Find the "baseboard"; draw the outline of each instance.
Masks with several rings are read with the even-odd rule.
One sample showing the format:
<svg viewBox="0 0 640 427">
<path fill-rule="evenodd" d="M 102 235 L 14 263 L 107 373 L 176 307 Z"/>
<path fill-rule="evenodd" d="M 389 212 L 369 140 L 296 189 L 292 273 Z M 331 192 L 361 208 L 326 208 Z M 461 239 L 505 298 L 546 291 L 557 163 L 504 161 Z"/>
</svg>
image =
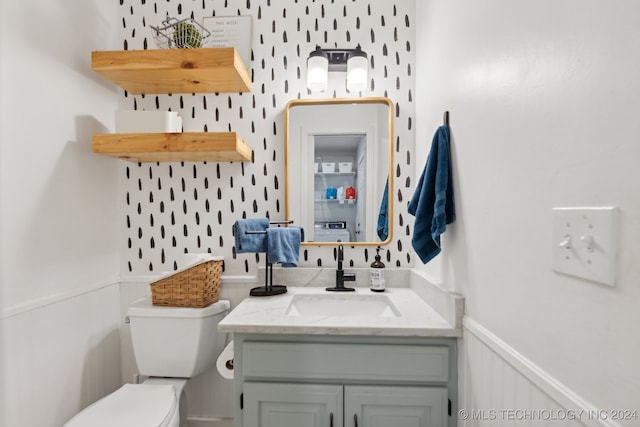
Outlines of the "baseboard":
<svg viewBox="0 0 640 427">
<path fill-rule="evenodd" d="M 470 333 L 516 370 L 532 384 L 543 392 L 565 409 L 570 410 L 580 411 L 584 414 L 591 414 L 590 417 L 586 415 L 580 418 L 579 422 L 588 427 L 622 427 L 617 422 L 597 416 L 601 410 L 585 400 L 577 394 L 523 355 L 517 351 L 481 325 L 466 315 L 463 320 L 464 333 Z"/>
</svg>

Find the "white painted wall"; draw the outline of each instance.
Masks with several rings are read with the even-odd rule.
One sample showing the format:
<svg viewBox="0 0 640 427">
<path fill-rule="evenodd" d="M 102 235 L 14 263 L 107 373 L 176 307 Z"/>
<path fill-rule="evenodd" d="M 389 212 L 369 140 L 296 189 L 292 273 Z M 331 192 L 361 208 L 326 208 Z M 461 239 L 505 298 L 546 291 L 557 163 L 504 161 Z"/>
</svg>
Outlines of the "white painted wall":
<svg viewBox="0 0 640 427">
<path fill-rule="evenodd" d="M 4 81 L 3 77 L 4 73 L 3 61 L 4 41 L 5 37 L 4 32 L 0 30 L 0 100 L 4 99 Z M 1 131 L 4 127 L 4 116 L 1 112 L 2 103 L 0 105 L 0 164 L 4 164 L 3 147 L 4 143 L 2 131 Z M 4 179 L 5 179 L 2 173 L 0 173 L 0 236 L 3 236 L 3 224 L 2 219 L 3 215 L 3 203 L 2 190 Z M 2 368 L 4 365 L 4 351 L 0 351 L 0 384 L 4 384 L 4 369 Z M 0 386 L 0 415 L 5 413 L 4 403 L 5 401 L 4 388 Z M 4 323 L 2 318 L 0 316 L 0 343 L 4 343 Z M 3 283 L 0 277 L 0 307 L 2 307 L 3 295 Z M 0 271 L 2 271 L 4 265 L 2 256 L 0 256 Z M 4 11 L 2 5 L 0 2 L 0 11 Z M 2 416 L 0 416 L 0 421 L 2 421 Z"/>
<path fill-rule="evenodd" d="M 90 51 L 104 45 L 104 38 L 115 38 L 115 7 L 108 7 L 97 1 L 40 1 L 2 2 L 3 55 L 2 96 L 3 186 L 3 224 L 2 255 L 4 262 L 2 278 L 5 284 L 4 305 L 10 307 L 99 280 L 118 272 L 115 240 L 116 210 L 116 163 L 91 153 L 91 135 L 103 131 L 112 121 L 116 102 L 115 89 L 90 70 Z"/>
<path fill-rule="evenodd" d="M 422 267 L 431 277 L 466 296 L 467 315 L 594 407 L 605 409 L 640 408 L 640 309 L 639 263 L 640 205 L 638 190 L 640 147 L 640 126 L 636 116 L 640 108 L 640 53 L 638 49 L 640 3 L 624 1 L 607 2 L 567 0 L 538 2 L 435 0 L 417 2 L 417 100 L 417 175 L 424 163 L 434 130 L 441 123 L 443 110 L 450 110 L 457 218 L 443 238 L 444 251 L 433 265 Z M 616 205 L 620 211 L 618 282 L 614 288 L 551 272 L 551 208 L 559 206 L 595 206 Z M 492 378 L 475 377 L 466 379 L 491 388 Z M 501 405 L 484 399 L 482 405 Z"/>
<path fill-rule="evenodd" d="M 118 220 L 116 162 L 91 154 L 91 134 L 103 131 L 111 121 L 117 101 L 116 89 L 104 82 L 90 70 L 90 53 L 116 37 L 116 3 L 94 0 L 30 0 L 17 2 L 0 2 L 0 139 L 1 143 L 0 172 L 1 197 L 0 224 L 2 237 L 0 247 L 3 334 L 2 338 L 3 402 L 0 424 L 9 427 L 26 425 L 59 426 L 74 412 L 115 387 L 113 377 L 118 378 L 120 370 L 118 341 L 113 339 L 119 324 L 117 286 L 119 259 L 117 248 Z"/>
</svg>

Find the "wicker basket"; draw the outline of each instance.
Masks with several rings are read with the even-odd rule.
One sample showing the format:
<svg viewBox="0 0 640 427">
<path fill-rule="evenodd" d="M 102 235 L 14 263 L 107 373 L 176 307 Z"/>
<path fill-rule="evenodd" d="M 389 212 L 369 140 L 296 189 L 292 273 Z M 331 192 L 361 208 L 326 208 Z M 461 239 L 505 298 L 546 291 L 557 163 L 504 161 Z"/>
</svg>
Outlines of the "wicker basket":
<svg viewBox="0 0 640 427">
<path fill-rule="evenodd" d="M 185 270 L 151 283 L 152 305 L 201 308 L 209 305 L 218 301 L 220 289 L 222 266 L 222 261 L 218 260 L 208 260 Z"/>
</svg>

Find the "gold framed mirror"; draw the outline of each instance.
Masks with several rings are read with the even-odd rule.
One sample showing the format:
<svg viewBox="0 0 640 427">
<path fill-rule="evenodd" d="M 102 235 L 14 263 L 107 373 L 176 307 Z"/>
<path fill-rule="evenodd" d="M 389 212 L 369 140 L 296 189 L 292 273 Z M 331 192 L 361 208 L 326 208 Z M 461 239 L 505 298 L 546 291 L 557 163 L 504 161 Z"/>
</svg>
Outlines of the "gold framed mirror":
<svg viewBox="0 0 640 427">
<path fill-rule="evenodd" d="M 286 218 L 305 229 L 305 245 L 336 245 L 342 243 L 352 245 L 385 245 L 391 241 L 393 229 L 393 139 L 394 135 L 393 104 L 387 97 L 315 99 L 301 99 L 289 101 L 285 110 L 285 161 L 286 179 L 285 194 Z"/>
</svg>

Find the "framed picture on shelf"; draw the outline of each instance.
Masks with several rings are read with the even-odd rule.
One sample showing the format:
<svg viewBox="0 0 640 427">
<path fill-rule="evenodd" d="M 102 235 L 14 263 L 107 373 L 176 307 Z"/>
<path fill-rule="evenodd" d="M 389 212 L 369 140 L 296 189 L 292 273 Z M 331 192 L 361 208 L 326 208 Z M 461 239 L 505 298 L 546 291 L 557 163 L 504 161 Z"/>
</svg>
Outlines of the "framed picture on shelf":
<svg viewBox="0 0 640 427">
<path fill-rule="evenodd" d="M 233 47 L 237 50 L 246 67 L 249 67 L 251 43 L 252 16 L 214 16 L 203 18 L 203 27 L 211 33 L 206 40 L 206 47 Z"/>
</svg>

